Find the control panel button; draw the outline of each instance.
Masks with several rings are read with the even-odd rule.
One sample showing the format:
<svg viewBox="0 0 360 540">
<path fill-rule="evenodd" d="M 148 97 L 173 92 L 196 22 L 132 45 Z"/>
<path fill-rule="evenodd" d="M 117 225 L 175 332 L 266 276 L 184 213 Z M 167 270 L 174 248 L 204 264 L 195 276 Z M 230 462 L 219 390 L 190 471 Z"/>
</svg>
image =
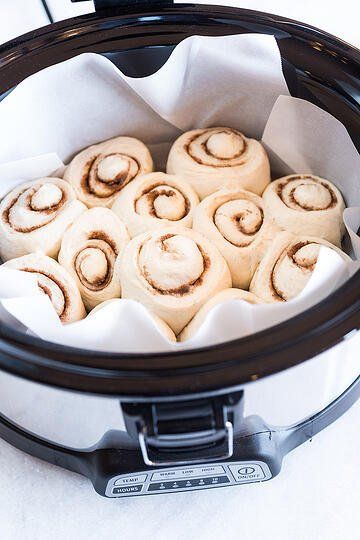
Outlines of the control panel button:
<svg viewBox="0 0 360 540">
<path fill-rule="evenodd" d="M 247 466 L 248 467 L 243 467 L 237 470 L 240 475 L 244 475 L 253 474 L 255 471 L 255 469 L 256 468 Z"/>
<path fill-rule="evenodd" d="M 113 488 L 113 492 L 112 490 L 113 495 L 125 494 L 138 493 L 142 491 L 143 485 L 128 485 L 130 486 L 125 486 L 117 487 Z"/>
<path fill-rule="evenodd" d="M 130 476 L 117 479 L 114 483 L 115 486 L 122 485 L 128 485 L 142 483 L 146 481 L 147 475 L 145 474 L 141 474 L 143 475 Z"/>
<path fill-rule="evenodd" d="M 252 482 L 260 482 L 271 478 L 272 474 L 267 463 L 255 460 L 253 461 L 233 461 L 202 464 L 181 467 L 136 471 L 132 474 L 127 472 L 122 475 L 119 474 L 109 479 L 106 488 L 106 497 L 124 497 L 139 496 L 163 493 L 173 493 L 177 491 L 200 490 L 216 487 L 239 485 Z"/>
<path fill-rule="evenodd" d="M 257 481 L 267 478 L 261 466 L 257 464 L 248 463 L 250 464 L 244 464 L 234 465 L 229 465 L 229 468 L 236 482 L 242 482 Z"/>
<path fill-rule="evenodd" d="M 151 480 L 160 480 L 177 479 L 195 477 L 214 475 L 220 475 L 225 472 L 223 466 L 205 466 L 193 467 L 169 471 L 167 470 L 162 471 L 153 473 Z"/>
<path fill-rule="evenodd" d="M 205 486 L 209 486 L 213 487 L 218 484 L 223 484 L 230 483 L 229 479 L 225 474 L 220 476 L 208 477 L 185 480 L 166 481 L 162 482 L 152 483 L 148 486 L 148 491 L 177 490 L 187 488 L 192 488 Z"/>
</svg>

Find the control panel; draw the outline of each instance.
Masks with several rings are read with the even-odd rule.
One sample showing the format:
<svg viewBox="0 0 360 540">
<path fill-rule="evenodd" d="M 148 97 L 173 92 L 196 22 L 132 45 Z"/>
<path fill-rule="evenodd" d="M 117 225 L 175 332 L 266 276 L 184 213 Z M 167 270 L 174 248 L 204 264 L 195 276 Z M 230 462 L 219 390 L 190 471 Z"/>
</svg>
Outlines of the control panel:
<svg viewBox="0 0 360 540">
<path fill-rule="evenodd" d="M 270 479 L 272 475 L 267 464 L 259 461 L 249 462 L 231 462 L 194 466 L 157 469 L 144 471 L 113 477 L 108 483 L 105 493 L 107 497 L 123 497 L 177 492 L 228 486 L 254 482 L 260 482 Z"/>
</svg>

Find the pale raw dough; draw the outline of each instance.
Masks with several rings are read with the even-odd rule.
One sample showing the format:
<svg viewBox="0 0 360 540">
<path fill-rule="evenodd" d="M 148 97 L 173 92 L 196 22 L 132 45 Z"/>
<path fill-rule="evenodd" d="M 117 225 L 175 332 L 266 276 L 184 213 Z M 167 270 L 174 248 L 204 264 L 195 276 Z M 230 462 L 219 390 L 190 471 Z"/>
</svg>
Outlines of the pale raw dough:
<svg viewBox="0 0 360 540">
<path fill-rule="evenodd" d="M 174 227 L 151 231 L 135 237 L 125 248 L 120 267 L 121 277 L 122 297 L 136 300 L 140 302 L 168 324 L 177 335 L 205 302 L 216 293 L 231 286 L 231 276 L 226 262 L 213 244 L 200 234 L 190 229 Z"/>
<path fill-rule="evenodd" d="M 30 253 L 39 251 L 51 257 L 56 257 L 59 251 L 62 237 L 65 231 L 80 214 L 86 210 L 86 206 L 76 199 L 75 192 L 71 185 L 59 178 L 46 177 L 19 185 L 4 197 L 0 204 L 0 258 L 4 261 Z"/>
<path fill-rule="evenodd" d="M 199 201 L 198 196 L 190 185 L 185 180 L 178 176 L 169 175 L 159 172 L 154 172 L 137 178 L 128 184 L 122 191 L 111 208 L 126 224 L 132 237 L 150 230 L 174 224 L 186 227 L 191 227 L 194 210 Z"/>
<path fill-rule="evenodd" d="M 310 278 L 315 267 L 321 245 L 326 246 L 334 250 L 347 261 L 352 260 L 347 255 L 334 245 L 320 238 L 302 235 L 303 236 L 296 236 L 287 232 L 281 232 L 277 236 L 260 263 L 250 284 L 250 291 L 258 296 L 268 302 L 280 302 L 289 300 L 297 296 L 303 290 Z"/>
<path fill-rule="evenodd" d="M 121 293 L 119 269 L 119 259 L 126 245 L 130 239 L 125 225 L 110 209 L 98 207 L 85 211 L 72 225 L 66 232 L 63 238 L 59 255 L 59 263 L 69 271 L 76 281 L 87 309 L 91 309 L 102 302 L 112 298 L 120 297 Z"/>
<path fill-rule="evenodd" d="M 264 148 L 259 141 L 245 137 L 241 132 L 230 128 L 222 127 L 196 129 L 183 134 L 173 144 L 168 157 L 167 170 L 168 174 L 181 174 L 192 186 L 202 199 L 222 188 L 237 189 L 242 188 L 261 195 L 270 181 L 270 167 L 268 157 Z"/>
<path fill-rule="evenodd" d="M 65 170 L 64 179 L 73 185 L 79 199 L 89 207 L 100 206 L 111 207 L 116 197 L 126 185 L 139 175 L 153 171 L 153 162 L 148 148 L 140 140 L 130 137 L 117 137 L 87 148 L 75 156 Z"/>
<path fill-rule="evenodd" d="M 51 258 L 40 253 L 33 253 L 6 262 L 4 265 L 9 268 L 30 273 L 37 278 L 39 289 L 49 297 L 62 323 L 70 323 L 83 319 L 86 315 L 86 311 L 77 286 L 71 275 L 61 265 Z"/>
<path fill-rule="evenodd" d="M 278 230 L 277 226 L 272 224 L 268 218 L 261 197 L 244 190 L 230 190 L 224 189 L 218 191 L 202 200 L 195 210 L 193 222 L 193 228 L 208 238 L 219 250 L 227 262 L 232 276 L 233 285 L 242 289 L 248 289 L 252 277 L 269 244 Z"/>
<path fill-rule="evenodd" d="M 345 206 L 342 195 L 335 185 L 325 179 L 309 174 L 293 174 L 279 179 L 269 184 L 263 194 L 264 205 L 271 220 L 282 229 L 297 234 L 315 236 L 326 240 L 340 247 L 342 237 L 345 231 L 343 220 L 343 213 Z"/>
</svg>

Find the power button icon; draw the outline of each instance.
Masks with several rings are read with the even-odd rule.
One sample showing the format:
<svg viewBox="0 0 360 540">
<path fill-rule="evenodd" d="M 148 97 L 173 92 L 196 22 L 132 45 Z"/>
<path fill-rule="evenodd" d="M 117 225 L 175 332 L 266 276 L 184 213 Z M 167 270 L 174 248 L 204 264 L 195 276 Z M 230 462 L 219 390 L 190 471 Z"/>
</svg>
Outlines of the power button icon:
<svg viewBox="0 0 360 540">
<path fill-rule="evenodd" d="M 228 465 L 234 480 L 237 482 L 245 483 L 251 481 L 258 481 L 265 480 L 266 476 L 260 464 L 248 463 L 240 463 Z"/>
<path fill-rule="evenodd" d="M 238 472 L 239 475 L 246 475 L 253 474 L 255 471 L 256 470 L 252 467 L 243 467 L 239 469 Z"/>
</svg>

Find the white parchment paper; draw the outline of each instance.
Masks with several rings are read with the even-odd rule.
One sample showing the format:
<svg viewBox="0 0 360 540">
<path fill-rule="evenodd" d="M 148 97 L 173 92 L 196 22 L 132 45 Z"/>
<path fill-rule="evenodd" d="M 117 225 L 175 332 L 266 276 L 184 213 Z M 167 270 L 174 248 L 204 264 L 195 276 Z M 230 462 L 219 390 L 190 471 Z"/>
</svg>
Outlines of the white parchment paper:
<svg viewBox="0 0 360 540">
<path fill-rule="evenodd" d="M 64 166 L 78 151 L 91 144 L 119 135 L 136 136 L 150 146 L 158 169 L 164 167 L 170 145 L 182 131 L 198 127 L 222 125 L 236 128 L 248 135 L 262 140 L 270 155 L 273 169 L 277 175 L 311 172 L 334 182 L 344 194 L 348 207 L 344 216 L 348 232 L 349 252 L 360 258 L 360 240 L 356 233 L 360 225 L 360 158 L 344 126 L 330 115 L 310 103 L 290 97 L 282 72 L 280 54 L 273 36 L 250 35 L 188 38 L 178 45 L 167 62 L 157 73 L 142 79 L 127 78 L 106 58 L 93 54 L 85 54 L 46 69 L 26 79 L 0 105 L 0 197 L 21 182 L 52 174 L 61 175 Z M 149 352 L 205 346 L 247 335 L 282 321 L 317 303 L 347 279 L 358 267 L 358 262 L 348 264 L 332 250 L 322 247 L 315 271 L 303 292 L 292 301 L 279 305 L 252 305 L 239 301 L 231 301 L 214 308 L 195 337 L 184 344 L 169 343 L 158 330 L 150 314 L 137 302 L 119 299 L 81 321 L 70 325 L 62 326 L 48 298 L 41 293 L 25 273 L 0 267 L 0 321 L 4 312 L 44 339 L 77 347 L 116 352 Z"/>
<path fill-rule="evenodd" d="M 0 267 L 0 296 L 2 305 L 8 313 L 36 335 L 46 340 L 71 346 L 111 352 L 150 352 L 196 348 L 242 337 L 281 322 L 293 316 L 315 304 L 334 290 L 349 277 L 353 271 L 335 251 L 322 246 L 315 270 L 307 285 L 298 297 L 284 304 L 265 305 L 252 305 L 242 301 L 232 301 L 216 306 L 210 313 L 195 337 L 184 343 L 172 343 L 161 333 L 147 309 L 139 303 L 131 300 L 120 299 L 105 306 L 81 321 L 67 325 L 62 325 L 48 297 L 42 293 L 36 285 L 36 279 L 22 272 Z"/>
<path fill-rule="evenodd" d="M 84 54 L 41 71 L 25 80 L 0 104 L 0 163 L 54 152 L 65 162 L 84 147 L 121 134 L 138 137 L 149 145 L 158 162 L 164 163 L 170 144 L 183 130 L 211 125 L 241 126 L 247 135 L 260 138 L 271 110 L 278 96 L 282 94 L 288 95 L 288 90 L 282 73 L 280 56 L 275 38 L 264 35 L 245 35 L 209 38 L 196 36 L 185 40 L 176 47 L 167 63 L 154 75 L 141 79 L 126 77 L 106 58 L 96 54 Z"/>
</svg>

